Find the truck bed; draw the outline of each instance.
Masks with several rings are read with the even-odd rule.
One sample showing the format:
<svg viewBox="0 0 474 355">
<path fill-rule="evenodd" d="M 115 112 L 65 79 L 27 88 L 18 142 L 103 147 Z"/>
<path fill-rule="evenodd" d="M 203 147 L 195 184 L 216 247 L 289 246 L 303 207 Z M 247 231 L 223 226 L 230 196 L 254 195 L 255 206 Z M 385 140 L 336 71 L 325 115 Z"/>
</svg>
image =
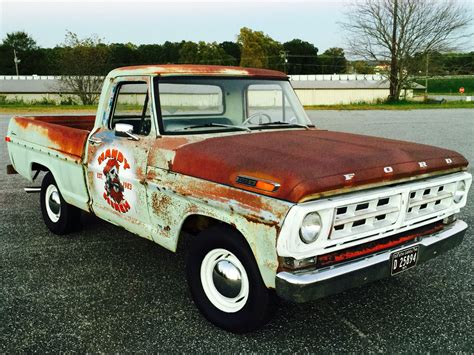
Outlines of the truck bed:
<svg viewBox="0 0 474 355">
<path fill-rule="evenodd" d="M 77 115 L 75 116 L 19 116 L 13 118 L 9 131 L 15 128 L 14 125 L 19 129 L 14 131 L 17 137 L 28 142 L 35 143 L 58 151 L 72 156 L 77 159 L 82 157 L 85 143 L 90 132 L 93 128 L 95 120 L 95 116 L 90 115 L 86 116 Z"/>
<path fill-rule="evenodd" d="M 89 197 L 85 179 L 85 174 L 83 162 L 86 143 L 89 133 L 94 128 L 95 116 L 89 115 L 77 115 L 73 116 L 18 116 L 11 119 L 8 130 L 7 137 L 10 159 L 16 171 L 32 182 L 35 170 L 47 169 L 51 171 L 66 202 L 85 210 L 89 209 L 88 205 Z"/>
</svg>

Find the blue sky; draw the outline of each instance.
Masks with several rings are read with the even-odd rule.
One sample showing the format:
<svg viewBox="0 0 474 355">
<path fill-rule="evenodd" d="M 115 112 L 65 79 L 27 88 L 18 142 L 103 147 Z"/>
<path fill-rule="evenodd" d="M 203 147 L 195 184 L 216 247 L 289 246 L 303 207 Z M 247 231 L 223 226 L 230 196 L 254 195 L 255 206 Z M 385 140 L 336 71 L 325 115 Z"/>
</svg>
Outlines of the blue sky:
<svg viewBox="0 0 474 355">
<path fill-rule="evenodd" d="M 297 37 L 317 45 L 321 52 L 330 47 L 345 47 L 344 36 L 338 24 L 343 18 L 343 12 L 348 3 L 355 0 L 276 0 L 247 0 L 235 1 L 217 0 L 203 1 L 181 0 L 168 1 L 154 0 L 137 0 L 133 1 L 93 0 L 72 1 L 62 0 L 0 0 L 0 39 L 4 38 L 6 33 L 21 30 L 28 32 L 42 47 L 51 47 L 63 42 L 67 29 L 83 37 L 96 34 L 107 43 L 124 43 L 145 44 L 187 40 L 197 41 L 202 40 L 210 42 L 235 41 L 240 28 L 244 26 L 263 31 L 282 43 Z M 474 0 L 461 0 L 469 4 L 474 15 Z M 470 44 L 463 50 L 474 50 L 474 44 Z M 474 32 L 474 24 L 470 31 Z"/>
<path fill-rule="evenodd" d="M 281 43 L 297 37 L 313 43 L 322 51 L 330 47 L 343 46 L 343 37 L 336 22 L 342 19 L 342 11 L 346 0 L 330 1 L 294 1 L 246 0 L 237 2 L 231 1 L 153 1 L 143 0 L 118 2 L 109 0 L 95 1 L 88 0 L 78 1 L 50 1 L 0 0 L 0 39 L 8 32 L 23 30 L 32 35 L 39 45 L 46 47 L 54 46 L 64 41 L 66 29 L 76 33 L 81 37 L 96 34 L 107 42 L 131 42 L 136 44 L 186 40 L 199 41 L 235 41 L 240 28 L 244 26 L 263 31 Z"/>
</svg>

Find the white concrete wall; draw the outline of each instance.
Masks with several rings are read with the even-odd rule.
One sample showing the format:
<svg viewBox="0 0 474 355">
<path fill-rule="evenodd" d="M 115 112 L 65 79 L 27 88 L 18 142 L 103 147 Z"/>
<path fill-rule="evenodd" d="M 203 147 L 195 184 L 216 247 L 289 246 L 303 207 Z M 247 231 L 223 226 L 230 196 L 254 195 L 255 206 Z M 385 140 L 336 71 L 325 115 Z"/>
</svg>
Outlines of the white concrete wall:
<svg viewBox="0 0 474 355">
<path fill-rule="evenodd" d="M 386 99 L 389 94 L 389 89 L 295 89 L 296 93 L 303 105 L 307 106 L 318 105 L 328 105 L 347 104 L 363 102 L 368 103 Z M 46 94 L 4 94 L 0 93 L 0 96 L 6 96 L 7 100 L 21 99 L 25 102 L 40 101 L 44 98 L 55 101 L 59 104 L 61 98 L 65 99 L 68 95 Z M 253 105 L 258 106 L 261 101 L 266 107 L 268 102 L 272 102 L 277 106 L 281 106 L 281 97 L 279 93 L 269 92 L 264 93 L 258 93 L 254 98 Z M 192 102 L 197 106 L 216 106 L 216 96 L 213 97 L 201 95 L 197 95 L 193 97 Z M 167 95 L 167 104 L 173 106 L 173 104 L 178 105 L 182 102 L 178 95 Z M 127 94 L 127 101 L 131 104 L 135 104 L 142 101 L 138 94 Z M 407 90 L 407 98 L 413 98 L 413 90 Z M 76 102 L 79 99 L 73 97 Z"/>
<path fill-rule="evenodd" d="M 319 105 L 327 105 L 348 104 L 362 102 L 375 102 L 378 100 L 383 100 L 387 98 L 389 94 L 389 89 L 309 89 L 294 89 L 301 102 L 304 106 Z"/>
</svg>

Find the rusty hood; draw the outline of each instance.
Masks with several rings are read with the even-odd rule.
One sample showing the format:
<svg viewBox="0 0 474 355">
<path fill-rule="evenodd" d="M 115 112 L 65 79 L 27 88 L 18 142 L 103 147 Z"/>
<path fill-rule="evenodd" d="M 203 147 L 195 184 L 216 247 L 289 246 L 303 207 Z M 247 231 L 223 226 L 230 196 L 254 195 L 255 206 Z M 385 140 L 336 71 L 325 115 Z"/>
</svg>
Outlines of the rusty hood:
<svg viewBox="0 0 474 355">
<path fill-rule="evenodd" d="M 468 163 L 464 157 L 456 152 L 431 146 L 368 136 L 311 129 L 257 132 L 210 138 L 178 147 L 170 169 L 175 172 L 268 195 L 277 198 L 293 202 L 310 199 L 310 196 L 319 196 L 332 192 L 381 183 L 422 176 L 428 174 L 466 167 Z M 252 187 L 237 183 L 238 175 L 273 181 L 281 185 L 278 190 L 271 192 L 260 191 Z"/>
</svg>

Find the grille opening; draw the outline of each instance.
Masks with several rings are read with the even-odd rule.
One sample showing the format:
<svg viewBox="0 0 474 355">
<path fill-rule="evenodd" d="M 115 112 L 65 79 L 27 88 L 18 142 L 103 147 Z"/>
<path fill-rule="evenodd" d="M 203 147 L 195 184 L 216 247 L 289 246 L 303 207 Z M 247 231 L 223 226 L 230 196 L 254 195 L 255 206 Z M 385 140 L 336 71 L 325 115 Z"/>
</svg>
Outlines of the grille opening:
<svg viewBox="0 0 474 355">
<path fill-rule="evenodd" d="M 416 194 L 416 192 L 412 192 L 411 191 L 410 196 L 411 199 L 415 198 Z"/>
<path fill-rule="evenodd" d="M 425 190 L 424 191 L 423 196 L 428 195 L 430 194 L 431 190 L 432 189 L 427 189 Z"/>
<path fill-rule="evenodd" d="M 383 206 L 388 204 L 389 202 L 389 198 L 385 198 L 381 199 L 378 201 L 377 206 Z"/>
<path fill-rule="evenodd" d="M 441 202 L 441 200 L 437 200 L 435 203 L 435 205 L 439 205 Z"/>
<path fill-rule="evenodd" d="M 363 220 L 360 220 L 353 222 L 352 226 L 355 227 L 363 225 L 366 223 L 366 219 L 361 219 Z"/>
<path fill-rule="evenodd" d="M 420 206 L 420 210 L 425 209 L 426 209 L 428 205 L 427 204 L 423 204 Z"/>
<path fill-rule="evenodd" d="M 335 229 L 336 231 L 344 229 L 344 225 L 338 225 L 334 227 L 334 231 Z"/>
<path fill-rule="evenodd" d="M 338 215 L 345 214 L 347 211 L 347 207 L 339 207 L 341 208 L 337 208 L 336 214 Z"/>
<path fill-rule="evenodd" d="M 382 215 L 376 216 L 376 220 L 378 221 L 383 220 L 386 218 L 386 214 Z"/>
<path fill-rule="evenodd" d="M 363 203 L 358 205 L 357 204 L 356 211 L 367 209 L 369 207 L 369 203 Z"/>
<path fill-rule="evenodd" d="M 444 190 L 444 186 L 440 186 L 438 189 L 438 192 L 440 192 Z"/>
</svg>

